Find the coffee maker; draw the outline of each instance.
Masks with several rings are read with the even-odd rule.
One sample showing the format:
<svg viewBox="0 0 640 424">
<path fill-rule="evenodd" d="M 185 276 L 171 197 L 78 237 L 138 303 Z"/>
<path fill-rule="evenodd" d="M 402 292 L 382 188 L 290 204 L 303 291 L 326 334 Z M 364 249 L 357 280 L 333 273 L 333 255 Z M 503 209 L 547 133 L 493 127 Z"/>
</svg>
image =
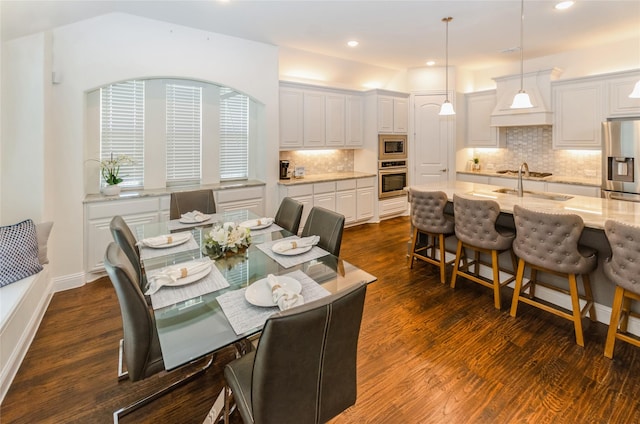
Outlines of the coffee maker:
<svg viewBox="0 0 640 424">
<path fill-rule="evenodd" d="M 279 178 L 282 179 L 290 179 L 289 174 L 289 166 L 290 164 L 288 160 L 280 160 L 280 169 Z"/>
</svg>

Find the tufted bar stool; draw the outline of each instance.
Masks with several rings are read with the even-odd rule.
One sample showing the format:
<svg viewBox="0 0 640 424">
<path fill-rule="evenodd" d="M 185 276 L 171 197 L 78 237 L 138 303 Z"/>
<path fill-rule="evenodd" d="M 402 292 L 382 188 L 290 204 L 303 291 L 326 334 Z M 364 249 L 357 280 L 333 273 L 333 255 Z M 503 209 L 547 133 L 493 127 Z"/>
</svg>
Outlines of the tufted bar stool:
<svg viewBox="0 0 640 424">
<path fill-rule="evenodd" d="M 519 259 L 510 315 L 515 318 L 520 301 L 574 322 L 576 343 L 584 348 L 584 339 L 581 320 L 588 312 L 591 320 L 595 322 L 595 310 L 589 277 L 589 273 L 597 267 L 597 255 L 595 250 L 581 245 L 578 242 L 584 227 L 582 218 L 574 214 L 559 214 L 533 211 L 515 204 L 514 209 L 514 217 L 516 228 L 516 238 L 513 244 L 513 250 Z M 570 295 L 572 312 L 568 313 L 563 309 L 542 301 L 536 297 L 535 291 L 536 285 Z M 537 280 L 538 271 L 567 278 L 569 290 Z M 577 276 L 581 276 L 585 295 L 579 295 Z M 525 267 L 530 267 L 530 280 L 523 285 Z M 586 302 L 581 310 L 580 303 L 581 299 Z"/>
<path fill-rule="evenodd" d="M 501 309 L 501 288 L 515 279 L 512 273 L 505 281 L 500 281 L 500 271 L 506 271 L 499 266 L 499 256 L 504 252 L 509 252 L 514 270 L 516 265 L 515 258 L 510 248 L 516 235 L 512 230 L 495 225 L 500 213 L 499 204 L 493 200 L 485 199 L 475 199 L 454 195 L 454 210 L 455 234 L 458 240 L 451 282 L 451 287 L 455 288 L 457 277 L 462 276 L 472 281 L 493 289 L 494 295 L 494 305 L 496 309 Z M 490 266 L 492 270 L 492 280 L 488 279 L 480 275 L 480 265 Z M 467 259 L 465 249 L 474 250 L 474 258 L 470 263 Z M 481 262 L 481 253 L 490 255 L 491 263 Z M 463 261 L 462 268 L 459 264 Z M 473 265 L 473 270 L 469 269 Z"/>
<path fill-rule="evenodd" d="M 446 274 L 446 258 L 445 239 L 454 234 L 454 218 L 444 214 L 444 210 L 448 200 L 446 193 L 439 191 L 424 191 L 410 187 L 409 194 L 409 200 L 411 207 L 411 221 L 413 228 L 410 258 L 410 268 L 413 268 L 414 259 L 419 259 L 440 267 L 440 282 L 445 284 Z M 426 245 L 417 242 L 422 234 L 426 237 Z M 436 252 L 440 253 L 436 259 Z"/>
<path fill-rule="evenodd" d="M 604 229 L 612 251 L 612 257 L 604 262 L 604 273 L 616 286 L 604 355 L 608 358 L 613 358 L 614 347 L 616 338 L 640 347 L 640 340 L 627 335 L 628 316 L 640 317 L 637 313 L 631 311 L 631 300 L 640 301 L 640 228 L 611 220 L 606 220 Z"/>
</svg>

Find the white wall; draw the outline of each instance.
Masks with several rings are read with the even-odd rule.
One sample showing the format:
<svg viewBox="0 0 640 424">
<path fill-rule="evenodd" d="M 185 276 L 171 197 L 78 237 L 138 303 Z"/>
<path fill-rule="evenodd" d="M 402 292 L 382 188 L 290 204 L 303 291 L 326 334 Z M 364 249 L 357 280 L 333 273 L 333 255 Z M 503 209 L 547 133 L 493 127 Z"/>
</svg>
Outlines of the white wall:
<svg viewBox="0 0 640 424">
<path fill-rule="evenodd" d="M 0 224 L 6 225 L 30 218 L 37 222 L 43 219 L 45 204 L 44 198 L 45 154 L 45 108 L 48 92 L 44 88 L 47 71 L 46 52 L 47 36 L 43 33 L 23 38 L 4 46 L 2 53 L 3 57 L 2 79 L 3 84 L 2 105 L 3 116 L 0 175 L 1 175 L 0 197 L 3 205 Z"/>
<path fill-rule="evenodd" d="M 86 92 L 111 82 L 143 77 L 182 77 L 213 82 L 232 87 L 252 97 L 264 105 L 258 112 L 265 126 L 265 137 L 258 149 L 257 177 L 267 181 L 267 211 L 275 210 L 277 199 L 276 189 L 278 152 L 278 51 L 276 47 L 123 14 L 109 14 L 52 30 L 52 41 L 48 43 L 43 34 L 16 40 L 6 43 L 7 52 L 2 63 L 11 62 L 4 84 L 3 103 L 16 106 L 15 118 L 23 121 L 10 122 L 7 117 L 13 117 L 4 108 L 3 131 L 16 135 L 9 141 L 3 137 L 3 162 L 8 160 L 7 152 L 20 151 L 20 162 L 24 163 L 26 152 L 36 157 L 33 175 L 23 165 L 2 171 L 2 220 L 7 222 L 32 210 L 50 210 L 55 225 L 49 247 L 53 278 L 83 278 L 83 201 L 85 194 L 83 184 Z M 41 82 L 51 75 L 47 68 L 47 45 L 51 46 L 52 67 L 61 82 L 52 86 L 50 111 L 46 112 L 45 88 Z M 25 79 L 24 87 L 7 92 L 5 87 L 19 83 Z M 22 194 L 34 192 L 38 196 L 32 202 L 22 199 Z M 30 120 L 35 115 L 39 122 L 34 130 Z M 28 96 L 20 98 L 17 93 L 27 88 Z M 46 169 L 51 169 L 51 184 L 45 176 Z M 44 145 L 49 138 L 53 142 L 50 151 Z M 50 185 L 51 195 L 42 195 Z M 5 194 L 5 185 L 13 186 Z M 26 60 L 15 61 L 25 54 Z"/>
</svg>

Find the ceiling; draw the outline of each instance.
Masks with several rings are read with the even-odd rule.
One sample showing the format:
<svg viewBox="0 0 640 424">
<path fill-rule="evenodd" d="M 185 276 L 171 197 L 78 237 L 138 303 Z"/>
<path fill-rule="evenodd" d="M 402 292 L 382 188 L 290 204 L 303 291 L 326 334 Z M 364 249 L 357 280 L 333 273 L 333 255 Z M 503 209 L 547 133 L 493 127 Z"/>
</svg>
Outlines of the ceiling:
<svg viewBox="0 0 640 424">
<path fill-rule="evenodd" d="M 434 60 L 439 65 L 445 65 L 445 25 L 441 18 L 448 16 L 454 17 L 449 26 L 449 65 L 479 69 L 519 60 L 520 4 L 518 0 L 486 1 L 482 0 L 468 1 L 457 0 L 441 1 L 364 0 L 348 1 L 327 0 L 321 1 L 232 0 L 225 2 L 215 0 L 185 1 L 110 1 L 76 0 L 58 1 L 0 0 L 1 36 L 4 41 L 111 12 L 120 12 L 275 45 L 397 70 L 424 66 L 427 60 Z M 524 57 L 528 59 L 625 39 L 637 38 L 640 62 L 640 0 L 577 0 L 572 8 L 562 11 L 554 10 L 555 1 L 527 0 L 524 4 Z M 355 48 L 346 47 L 346 41 L 357 39 L 361 44 Z"/>
</svg>

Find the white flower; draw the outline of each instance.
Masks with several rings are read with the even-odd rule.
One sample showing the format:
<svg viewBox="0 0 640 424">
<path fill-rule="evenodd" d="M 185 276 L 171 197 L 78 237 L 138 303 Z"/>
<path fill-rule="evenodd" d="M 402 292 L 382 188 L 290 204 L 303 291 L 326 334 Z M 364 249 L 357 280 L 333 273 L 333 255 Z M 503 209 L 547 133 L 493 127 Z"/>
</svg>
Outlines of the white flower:
<svg viewBox="0 0 640 424">
<path fill-rule="evenodd" d="M 236 252 L 243 247 L 248 247 L 251 241 L 250 230 L 239 226 L 233 222 L 226 222 L 222 224 L 217 224 L 209 231 L 204 234 L 204 243 L 206 247 L 212 249 L 217 248 L 220 252 L 231 251 Z"/>
</svg>

